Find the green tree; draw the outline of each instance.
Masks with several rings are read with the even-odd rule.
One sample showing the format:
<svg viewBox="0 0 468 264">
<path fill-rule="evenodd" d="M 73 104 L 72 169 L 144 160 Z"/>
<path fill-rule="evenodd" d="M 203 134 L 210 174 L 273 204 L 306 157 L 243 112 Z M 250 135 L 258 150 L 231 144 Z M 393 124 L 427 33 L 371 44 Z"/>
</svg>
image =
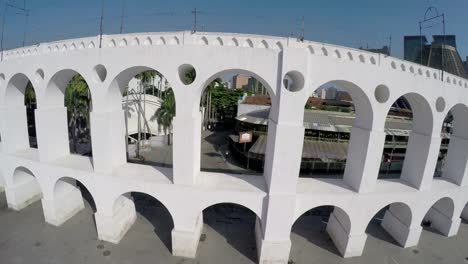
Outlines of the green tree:
<svg viewBox="0 0 468 264">
<path fill-rule="evenodd" d="M 89 92 L 89 88 L 84 78 L 80 75 L 75 75 L 71 80 L 67 86 L 65 90 L 65 106 L 67 107 L 68 121 L 68 126 L 71 136 L 73 149 L 72 150 L 73 153 L 77 153 L 78 140 L 81 139 L 83 130 L 87 127 L 89 127 L 89 116 L 90 106 L 91 100 Z"/>
<path fill-rule="evenodd" d="M 151 119 L 152 121 L 156 119 L 158 123 L 158 131 L 164 131 L 167 135 L 168 145 L 172 145 L 171 144 L 172 122 L 175 115 L 175 98 L 173 90 L 170 88 L 166 90 L 163 96 L 163 100 L 159 109 L 155 113 Z"/>
</svg>

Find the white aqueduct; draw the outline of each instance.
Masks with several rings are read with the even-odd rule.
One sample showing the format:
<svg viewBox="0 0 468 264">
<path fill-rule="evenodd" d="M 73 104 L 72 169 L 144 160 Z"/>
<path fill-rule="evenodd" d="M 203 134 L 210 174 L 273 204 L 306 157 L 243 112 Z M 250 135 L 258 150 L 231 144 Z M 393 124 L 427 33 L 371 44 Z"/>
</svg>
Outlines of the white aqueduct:
<svg viewBox="0 0 468 264">
<path fill-rule="evenodd" d="M 84 207 L 84 203 L 75 181 L 81 182 L 90 192 L 96 204 L 95 220 L 99 239 L 115 243 L 120 241 L 136 219 L 135 207 L 129 192 L 142 192 L 158 199 L 170 212 L 174 225 L 172 232 L 172 251 L 175 256 L 195 257 L 203 220 L 202 211 L 209 206 L 221 203 L 232 203 L 248 208 L 257 216 L 256 232 L 259 263 L 287 263 L 291 246 L 290 233 L 294 221 L 311 209 L 324 205 L 335 206 L 326 229 L 341 254 L 345 257 L 360 256 L 365 246 L 367 225 L 378 211 L 387 207 L 382 223 L 383 228 L 403 247 L 417 246 L 422 229 L 421 222 L 425 217 L 445 236 L 455 236 L 463 216 L 468 217 L 468 210 L 464 210 L 468 197 L 467 161 L 468 157 L 468 80 L 395 58 L 344 47 L 289 38 L 239 34 L 212 33 L 168 32 L 116 35 L 66 40 L 6 51 L 0 66 L 0 83 L 1 183 L 5 190 L 9 207 L 18 211 L 41 198 L 45 220 L 52 225 L 61 225 Z M 267 86 L 272 102 L 268 126 L 267 152 L 263 177 L 200 171 L 201 119 L 199 104 L 203 90 L 212 80 L 229 72 L 242 72 L 255 77 Z M 121 92 L 135 74 L 148 69 L 157 70 L 166 77 L 174 89 L 176 100 L 176 115 L 174 123 L 173 169 L 126 163 L 124 117 Z M 304 135 L 303 112 L 307 98 L 317 87 L 333 82 L 349 91 L 355 104 L 356 118 L 352 131 L 345 173 L 342 179 L 321 179 L 299 178 L 299 172 Z M 401 178 L 396 180 L 377 179 L 385 138 L 384 127 L 387 113 L 395 100 L 404 95 L 413 108 L 413 130 L 410 136 Z M 91 115 L 92 158 L 70 154 L 67 127 L 67 114 L 64 105 L 64 89 L 70 78 L 80 73 L 89 85 L 93 103 Z M 29 148 L 23 92 L 29 80 L 33 83 L 37 98 L 36 122 L 38 149 Z M 443 121 L 450 110 L 454 117 L 454 128 L 442 177 L 433 178 L 439 151 Z M 192 66 L 196 71 L 196 79 L 188 85 L 181 77 Z"/>
</svg>

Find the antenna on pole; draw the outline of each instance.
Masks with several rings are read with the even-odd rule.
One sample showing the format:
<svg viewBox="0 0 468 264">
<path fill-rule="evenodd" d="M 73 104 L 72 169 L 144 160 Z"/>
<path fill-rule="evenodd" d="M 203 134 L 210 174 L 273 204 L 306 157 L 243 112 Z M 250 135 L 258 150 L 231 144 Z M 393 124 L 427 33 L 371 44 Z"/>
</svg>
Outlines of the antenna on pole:
<svg viewBox="0 0 468 264">
<path fill-rule="evenodd" d="M 301 18 L 301 30 L 300 41 L 303 42 L 305 37 L 305 19 L 303 15 Z"/>
<path fill-rule="evenodd" d="M 193 31 L 191 32 L 196 33 L 197 31 L 197 8 L 193 8 L 195 9 L 191 12 L 194 16 Z"/>
<path fill-rule="evenodd" d="M 102 46 L 102 40 L 103 30 L 103 26 L 104 12 L 105 0 L 102 0 L 101 16 L 100 21 L 100 33 L 99 48 L 103 47 Z"/>
<path fill-rule="evenodd" d="M 443 45 L 441 49 L 442 53 L 441 66 L 441 79 L 443 82 L 445 65 L 446 64 L 445 59 L 446 37 L 445 17 L 445 13 L 439 14 L 437 7 L 431 6 L 426 9 L 426 10 L 423 21 L 419 21 L 420 35 L 421 41 L 420 39 L 421 59 L 421 64 L 423 64 L 423 47 L 422 34 L 422 30 L 427 28 L 431 28 L 435 25 L 426 26 L 428 27 L 423 27 L 423 24 L 424 25 L 435 20 L 441 19 L 442 20 L 443 32 Z M 425 66 L 429 66 L 429 59 L 428 61 L 428 65 Z"/>
<path fill-rule="evenodd" d="M 124 20 L 126 12 L 126 0 L 122 0 L 122 8 L 121 19 L 120 30 L 120 34 L 124 33 L 123 32 L 124 24 Z"/>
</svg>

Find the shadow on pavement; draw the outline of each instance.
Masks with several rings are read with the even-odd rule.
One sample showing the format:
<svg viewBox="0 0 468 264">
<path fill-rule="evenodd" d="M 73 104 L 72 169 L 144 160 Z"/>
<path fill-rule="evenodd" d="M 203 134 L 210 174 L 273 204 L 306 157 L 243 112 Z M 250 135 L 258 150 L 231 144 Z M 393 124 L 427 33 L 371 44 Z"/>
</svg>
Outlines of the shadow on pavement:
<svg viewBox="0 0 468 264">
<path fill-rule="evenodd" d="M 131 193 L 134 200 L 136 211 L 153 225 L 155 234 L 158 236 L 168 250 L 172 253 L 172 245 L 171 232 L 174 227 L 172 217 L 167 209 L 156 199 L 146 194 L 140 193 Z"/>
<path fill-rule="evenodd" d="M 232 204 L 219 204 L 208 208 L 203 211 L 204 224 L 206 224 L 226 239 L 227 243 L 231 245 L 235 249 L 253 262 L 257 262 L 257 253 L 255 231 L 255 227 L 256 215 L 248 209 Z"/>
<path fill-rule="evenodd" d="M 327 223 L 330 215 L 333 210 L 333 207 L 326 206 L 328 207 L 322 207 L 316 208 L 307 212 L 298 219 L 293 225 L 292 232 L 301 237 L 320 248 L 338 256 L 341 256 L 330 237 L 326 231 Z"/>
</svg>

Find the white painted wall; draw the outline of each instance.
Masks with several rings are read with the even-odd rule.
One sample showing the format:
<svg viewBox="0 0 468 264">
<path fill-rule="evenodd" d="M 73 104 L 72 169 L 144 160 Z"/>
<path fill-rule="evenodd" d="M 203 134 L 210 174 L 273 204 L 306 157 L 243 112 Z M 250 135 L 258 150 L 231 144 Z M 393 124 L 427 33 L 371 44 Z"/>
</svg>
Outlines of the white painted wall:
<svg viewBox="0 0 468 264">
<path fill-rule="evenodd" d="M 200 215 L 204 208 L 219 203 L 235 203 L 251 209 L 258 217 L 256 232 L 260 263 L 287 263 L 291 244 L 290 233 L 294 221 L 309 209 L 325 205 L 337 206 L 327 230 L 343 256 L 360 256 L 366 241 L 365 229 L 371 218 L 381 209 L 392 203 L 383 226 L 403 247 L 415 245 L 419 239 L 421 222 L 427 212 L 446 236 L 456 234 L 460 216 L 468 199 L 466 172 L 467 149 L 452 145 L 449 154 L 451 168 L 445 171 L 443 178 L 432 179 L 440 145 L 440 132 L 443 120 L 450 109 L 468 109 L 468 81 L 446 73 L 441 81 L 440 71 L 389 57 L 354 49 L 321 43 L 267 36 L 219 33 L 162 32 L 103 36 L 102 49 L 98 49 L 99 37 L 66 40 L 6 51 L 0 66 L 0 166 L 9 206 L 18 209 L 41 197 L 47 222 L 58 225 L 82 208 L 75 188 L 69 178 L 79 180 L 89 189 L 97 205 L 96 220 L 99 238 L 117 244 L 135 220 L 135 209 L 128 192 L 138 191 L 154 196 L 166 206 L 174 221 L 173 254 L 194 257 L 200 230 Z M 203 90 L 213 79 L 230 73 L 242 73 L 252 75 L 266 85 L 272 100 L 264 177 L 200 172 L 201 117 L 199 103 Z M 158 168 L 126 163 L 125 150 L 125 127 L 121 92 L 135 74 L 152 68 L 163 74 L 174 89 L 177 107 L 174 122 L 174 168 Z M 333 84 L 349 92 L 354 101 L 357 117 L 351 133 L 348 161 L 343 179 L 329 180 L 298 178 L 304 134 L 303 109 L 308 97 L 318 88 L 327 84 Z M 402 95 L 406 95 L 414 111 L 414 131 L 411 136 L 402 177 L 399 181 L 378 180 L 377 175 L 385 137 L 384 122 L 391 104 Z M 69 154 L 65 112 L 63 105 L 63 90 L 70 77 L 79 72 L 89 85 L 93 101 L 91 127 L 93 159 Z M 38 102 L 37 117 L 38 150 L 28 148 L 22 92 L 29 78 L 34 85 Z M 197 77 L 193 83 L 185 84 L 178 76 L 188 63 L 196 69 Z M 466 115 L 458 114 L 457 143 L 466 144 Z M 444 196 L 453 203 L 453 210 L 443 216 L 436 213 L 439 206 L 431 207 Z M 18 181 L 18 167 L 27 168 L 33 176 L 28 182 Z M 294 84 L 287 91 L 282 80 L 287 74 Z M 71 203 L 60 203 L 60 197 L 69 197 Z M 57 184 L 66 175 L 68 184 Z"/>
</svg>

